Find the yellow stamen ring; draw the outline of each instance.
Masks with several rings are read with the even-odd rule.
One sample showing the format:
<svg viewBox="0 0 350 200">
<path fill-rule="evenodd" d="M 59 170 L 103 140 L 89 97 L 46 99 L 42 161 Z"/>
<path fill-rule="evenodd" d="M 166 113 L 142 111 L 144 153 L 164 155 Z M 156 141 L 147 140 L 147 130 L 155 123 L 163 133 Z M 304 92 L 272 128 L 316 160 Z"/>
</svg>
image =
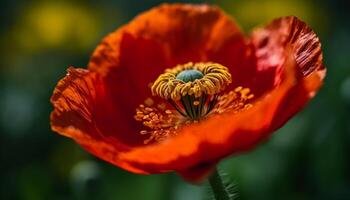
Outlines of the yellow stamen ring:
<svg viewBox="0 0 350 200">
<path fill-rule="evenodd" d="M 232 82 L 231 76 L 227 68 L 219 64 L 215 63 L 195 63 L 189 62 L 189 63 L 177 66 L 171 69 L 166 69 L 164 73 L 158 77 L 158 78 L 154 83 L 151 88 L 152 94 L 160 97 L 166 99 L 171 99 L 177 101 L 181 99 L 181 97 L 188 95 L 192 95 L 197 98 L 202 96 L 202 94 L 213 95 L 218 93 L 224 90 L 226 86 Z M 178 74 L 186 70 L 197 70 L 203 74 L 203 77 L 195 80 L 186 82 L 182 80 L 177 79 Z"/>
</svg>

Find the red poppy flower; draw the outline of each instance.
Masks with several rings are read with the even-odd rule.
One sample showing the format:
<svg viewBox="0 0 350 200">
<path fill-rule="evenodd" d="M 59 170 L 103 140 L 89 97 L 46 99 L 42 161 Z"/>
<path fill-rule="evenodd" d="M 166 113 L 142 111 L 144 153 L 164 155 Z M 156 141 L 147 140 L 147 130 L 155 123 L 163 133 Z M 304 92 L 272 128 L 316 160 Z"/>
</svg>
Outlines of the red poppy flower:
<svg viewBox="0 0 350 200">
<path fill-rule="evenodd" d="M 233 20 L 217 7 L 205 5 L 165 4 L 145 12 L 103 39 L 93 54 L 87 69 L 70 67 L 65 78 L 59 81 L 51 99 L 54 109 L 51 115 L 51 126 L 54 131 L 73 139 L 89 152 L 102 159 L 131 172 L 142 174 L 151 174 L 175 171 L 188 180 L 199 180 L 209 173 L 220 160 L 228 156 L 252 149 L 282 125 L 296 113 L 315 95 L 322 83 L 325 74 L 320 43 L 316 35 L 306 24 L 295 17 L 283 17 L 275 20 L 265 27 L 256 29 L 248 36 L 244 36 L 240 29 Z"/>
</svg>

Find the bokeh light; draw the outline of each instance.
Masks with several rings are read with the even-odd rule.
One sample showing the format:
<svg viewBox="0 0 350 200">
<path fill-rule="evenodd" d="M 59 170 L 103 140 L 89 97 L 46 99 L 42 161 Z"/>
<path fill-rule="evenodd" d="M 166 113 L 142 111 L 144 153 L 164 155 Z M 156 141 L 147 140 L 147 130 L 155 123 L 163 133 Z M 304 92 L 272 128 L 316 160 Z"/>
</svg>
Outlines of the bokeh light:
<svg viewBox="0 0 350 200">
<path fill-rule="evenodd" d="M 312 1 L 296 0 L 286 0 L 282 1 L 278 0 L 270 0 L 266 1 L 256 0 L 251 0 L 247 1 L 243 0 L 237 0 L 235 1 L 219 1 L 225 10 L 233 15 L 244 29 L 249 30 L 255 26 L 264 24 L 270 21 L 278 16 L 287 16 L 291 15 L 296 16 L 312 25 L 315 28 L 325 31 L 327 27 L 328 17 L 324 15 L 323 8 L 320 4 L 316 4 Z"/>
<path fill-rule="evenodd" d="M 67 49 L 74 48 L 86 48 L 92 45 L 98 38 L 101 25 L 99 22 L 97 12 L 80 4 L 73 3 L 62 1 L 44 1 L 39 3 L 36 3 L 23 10 L 20 16 L 18 16 L 18 21 L 13 29 L 13 34 L 14 40 L 20 48 L 30 51 L 42 51 L 51 48 L 63 48 Z"/>
</svg>

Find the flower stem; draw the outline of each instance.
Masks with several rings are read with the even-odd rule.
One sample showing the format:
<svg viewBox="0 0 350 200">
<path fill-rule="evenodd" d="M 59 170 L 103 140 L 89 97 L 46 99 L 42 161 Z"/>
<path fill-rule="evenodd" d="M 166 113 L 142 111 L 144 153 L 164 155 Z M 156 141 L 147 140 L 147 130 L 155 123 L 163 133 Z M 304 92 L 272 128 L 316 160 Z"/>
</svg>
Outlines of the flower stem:
<svg viewBox="0 0 350 200">
<path fill-rule="evenodd" d="M 215 169 L 215 170 L 211 176 L 210 176 L 208 180 L 214 195 L 215 199 L 216 200 L 231 200 L 230 195 L 226 188 L 224 183 L 223 182 L 222 178 L 219 173 L 217 169 Z"/>
</svg>

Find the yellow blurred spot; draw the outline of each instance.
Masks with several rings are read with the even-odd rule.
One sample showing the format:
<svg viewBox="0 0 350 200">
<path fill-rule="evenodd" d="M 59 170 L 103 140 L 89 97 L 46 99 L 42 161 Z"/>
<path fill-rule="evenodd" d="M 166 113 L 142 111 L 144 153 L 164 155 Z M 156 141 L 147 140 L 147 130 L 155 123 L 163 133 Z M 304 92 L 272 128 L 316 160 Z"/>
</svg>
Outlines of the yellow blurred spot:
<svg viewBox="0 0 350 200">
<path fill-rule="evenodd" d="M 101 30 L 98 18 L 96 12 L 81 5 L 67 2 L 55 1 L 50 2 L 42 2 L 31 7 L 19 18 L 19 22 L 14 29 L 13 34 L 14 39 L 18 44 L 21 47 L 27 50 L 37 50 L 49 48 L 87 48 L 94 44 L 99 36 L 99 30 Z"/>
<path fill-rule="evenodd" d="M 313 4 L 309 1 L 301 0 L 248 0 L 237 0 L 233 1 L 229 0 L 223 1 L 218 1 L 225 10 L 236 18 L 238 23 L 246 30 L 249 30 L 254 27 L 263 23 L 267 23 L 273 19 L 279 17 L 293 15 L 298 17 L 305 21 L 318 30 L 326 28 L 327 20 L 327 16 L 322 12 L 322 8 L 317 5 Z"/>
</svg>

